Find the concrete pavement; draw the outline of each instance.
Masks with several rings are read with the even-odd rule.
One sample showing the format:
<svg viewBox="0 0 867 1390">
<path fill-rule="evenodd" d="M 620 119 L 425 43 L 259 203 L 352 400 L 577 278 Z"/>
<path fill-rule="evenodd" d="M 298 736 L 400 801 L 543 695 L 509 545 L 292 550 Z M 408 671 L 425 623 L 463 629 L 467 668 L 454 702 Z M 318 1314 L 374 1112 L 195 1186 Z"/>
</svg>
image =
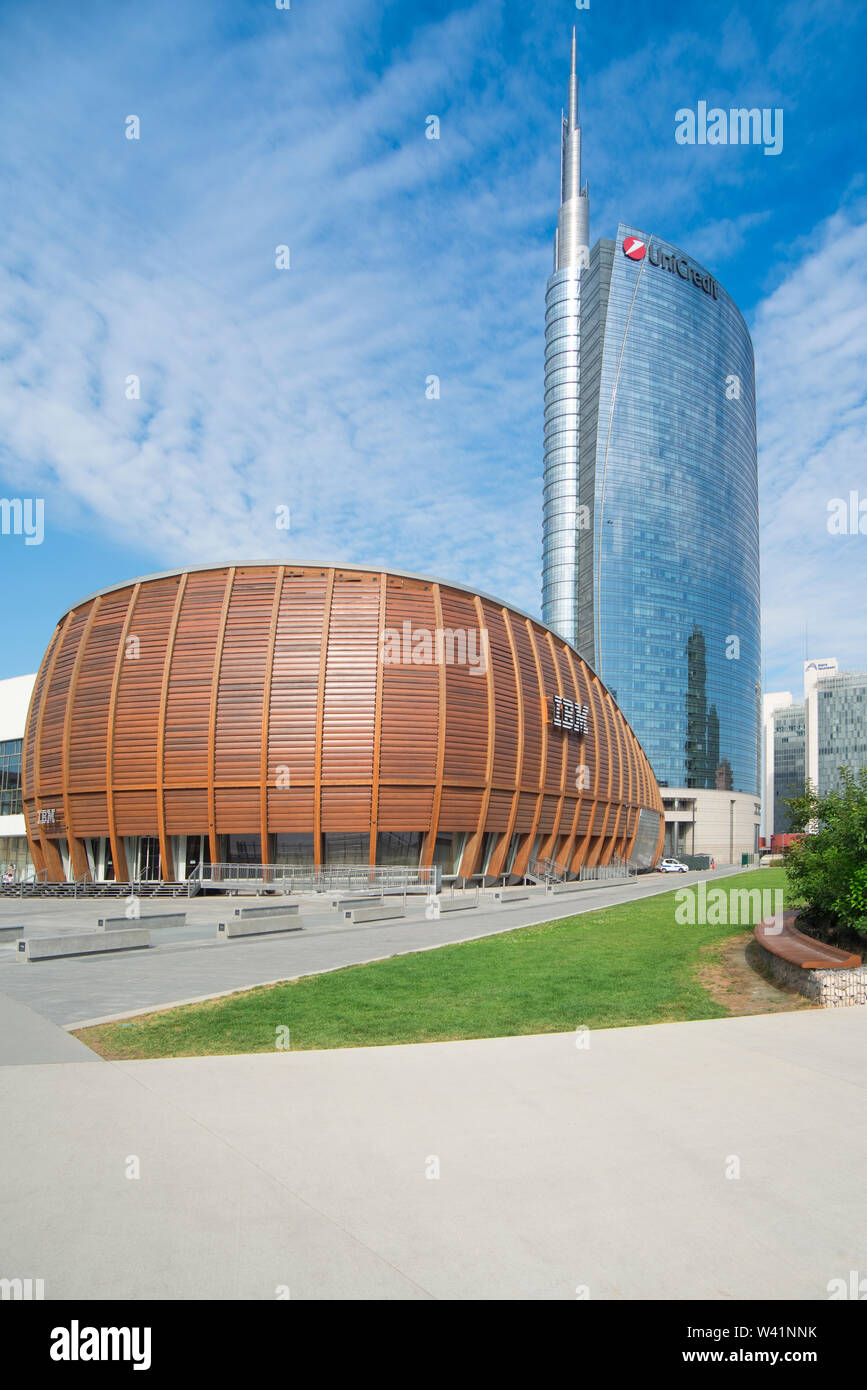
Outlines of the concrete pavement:
<svg viewBox="0 0 867 1390">
<path fill-rule="evenodd" d="M 861 1193 L 867 1132 L 867 1010 L 852 1008 L 591 1032 L 586 1049 L 571 1034 L 348 1050 L 119 1063 L 66 1061 L 0 1067 L 4 1185 L 0 1196 L 1 1276 L 44 1278 L 46 1298 L 272 1299 L 287 1287 L 292 1298 L 574 1299 L 585 1287 L 591 1299 L 826 1299 L 828 1280 L 867 1270 L 867 1227 Z"/>
</svg>

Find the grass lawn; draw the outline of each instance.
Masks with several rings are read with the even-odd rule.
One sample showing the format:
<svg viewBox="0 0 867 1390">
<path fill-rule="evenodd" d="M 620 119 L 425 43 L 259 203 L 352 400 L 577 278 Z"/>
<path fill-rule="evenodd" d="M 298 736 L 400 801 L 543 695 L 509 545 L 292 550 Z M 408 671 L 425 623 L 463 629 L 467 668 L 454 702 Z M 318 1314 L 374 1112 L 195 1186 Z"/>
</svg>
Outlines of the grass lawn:
<svg viewBox="0 0 867 1390">
<path fill-rule="evenodd" d="M 599 1028 L 726 1016 L 730 1012 L 699 983 L 700 968 L 714 948 L 751 933 L 743 926 L 679 925 L 675 920 L 675 891 L 539 926 L 251 990 L 216 1000 L 153 1013 L 132 1020 L 79 1030 L 76 1035 L 105 1058 L 124 1059 L 274 1051 L 279 1028 L 289 1028 L 292 1051 L 568 1031 L 580 1025 Z M 786 888 L 783 868 L 768 868 L 714 881 L 723 888 Z"/>
</svg>

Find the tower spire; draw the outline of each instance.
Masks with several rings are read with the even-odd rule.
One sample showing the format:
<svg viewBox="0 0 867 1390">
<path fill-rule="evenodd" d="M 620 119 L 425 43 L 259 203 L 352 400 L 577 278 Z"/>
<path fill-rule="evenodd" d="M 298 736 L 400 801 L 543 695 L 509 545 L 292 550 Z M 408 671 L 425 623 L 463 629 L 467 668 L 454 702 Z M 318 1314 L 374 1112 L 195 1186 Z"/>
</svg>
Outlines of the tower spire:
<svg viewBox="0 0 867 1390">
<path fill-rule="evenodd" d="M 577 128 L 578 120 L 578 88 L 577 65 L 577 48 L 576 27 L 573 25 L 572 36 L 571 61 L 571 70 L 569 83 L 568 128 L 570 132 Z"/>
<path fill-rule="evenodd" d="M 578 111 L 577 36 L 573 25 L 571 51 L 571 65 L 568 94 L 568 113 L 562 119 L 561 204 L 555 244 L 555 270 L 585 265 L 589 249 L 589 196 L 587 187 L 581 188 L 581 132 Z"/>
</svg>

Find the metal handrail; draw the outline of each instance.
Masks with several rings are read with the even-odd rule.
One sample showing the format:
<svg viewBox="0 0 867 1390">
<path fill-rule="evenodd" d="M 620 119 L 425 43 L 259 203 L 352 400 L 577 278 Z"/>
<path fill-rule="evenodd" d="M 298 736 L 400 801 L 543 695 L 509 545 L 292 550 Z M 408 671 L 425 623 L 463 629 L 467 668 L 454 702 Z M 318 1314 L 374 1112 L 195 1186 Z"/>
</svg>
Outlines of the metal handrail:
<svg viewBox="0 0 867 1390">
<path fill-rule="evenodd" d="M 188 885 L 196 884 L 200 887 L 207 883 L 217 886 L 258 885 L 290 891 L 327 891 L 331 889 L 346 889 L 373 894 L 384 890 L 398 892 L 414 887 L 429 888 L 436 880 L 436 866 L 391 865 L 387 866 L 355 865 L 330 866 L 230 863 L 214 863 L 200 866 L 187 878 Z"/>
<path fill-rule="evenodd" d="M 581 866 L 573 876 L 578 882 L 593 881 L 635 876 L 637 871 L 626 860 L 619 856 L 613 856 L 607 865 Z M 567 867 L 549 860 L 534 860 L 530 866 L 530 872 L 544 879 L 546 888 L 552 884 L 566 881 L 571 874 Z"/>
</svg>

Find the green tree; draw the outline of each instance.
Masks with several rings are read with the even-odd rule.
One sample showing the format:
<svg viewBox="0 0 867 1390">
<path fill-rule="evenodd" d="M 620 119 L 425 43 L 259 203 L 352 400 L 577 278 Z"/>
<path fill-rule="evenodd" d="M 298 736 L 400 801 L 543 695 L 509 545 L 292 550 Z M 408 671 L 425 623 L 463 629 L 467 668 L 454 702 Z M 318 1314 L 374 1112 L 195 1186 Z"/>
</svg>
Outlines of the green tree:
<svg viewBox="0 0 867 1390">
<path fill-rule="evenodd" d="M 790 847 L 785 856 L 786 872 L 792 893 L 806 903 L 806 916 L 814 930 L 832 938 L 841 933 L 856 932 L 867 938 L 867 767 L 856 774 L 847 768 L 840 768 L 841 787 L 820 795 L 809 783 L 803 796 L 789 800 L 794 832 L 806 832 L 804 838 Z"/>
</svg>

